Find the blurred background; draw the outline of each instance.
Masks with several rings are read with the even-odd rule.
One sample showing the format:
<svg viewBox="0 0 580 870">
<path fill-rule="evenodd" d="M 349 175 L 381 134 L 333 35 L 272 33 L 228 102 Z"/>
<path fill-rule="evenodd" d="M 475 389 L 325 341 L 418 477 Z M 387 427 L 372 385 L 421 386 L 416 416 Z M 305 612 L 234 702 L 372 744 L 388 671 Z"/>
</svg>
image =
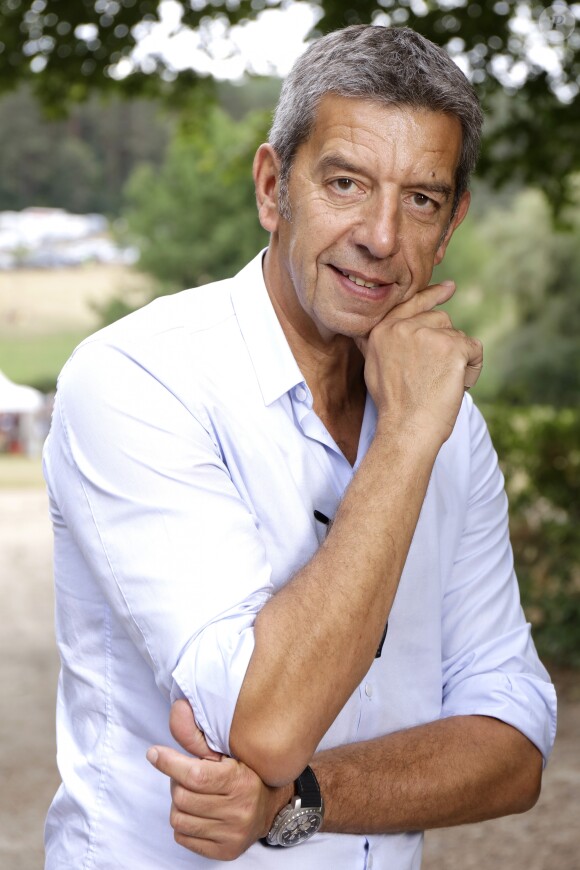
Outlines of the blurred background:
<svg viewBox="0 0 580 870">
<path fill-rule="evenodd" d="M 488 421 L 505 474 L 511 506 L 512 536 L 524 607 L 541 654 L 559 685 L 562 705 L 560 739 L 540 805 L 528 816 L 428 836 L 425 865 L 430 870 L 479 867 L 488 861 L 501 868 L 580 868 L 580 836 L 567 812 L 580 799 L 580 344 L 580 3 L 387 0 L 293 2 L 265 0 L 0 0 L 0 601 L 6 624 L 0 636 L 6 711 L 0 716 L 0 772 L 6 785 L 0 798 L 0 865 L 13 870 L 42 867 L 41 823 L 56 783 L 53 714 L 57 667 L 53 641 L 50 538 L 39 456 L 49 423 L 57 374 L 75 345 L 85 336 L 155 297 L 234 274 L 268 241 L 256 218 L 251 171 L 254 149 L 265 139 L 282 77 L 312 37 L 349 23 L 408 24 L 448 49 L 479 91 L 487 115 L 481 163 L 474 182 L 472 211 L 455 236 L 436 278 L 454 278 L 459 289 L 448 307 L 457 326 L 484 339 L 485 371 L 473 393 Z"/>
</svg>

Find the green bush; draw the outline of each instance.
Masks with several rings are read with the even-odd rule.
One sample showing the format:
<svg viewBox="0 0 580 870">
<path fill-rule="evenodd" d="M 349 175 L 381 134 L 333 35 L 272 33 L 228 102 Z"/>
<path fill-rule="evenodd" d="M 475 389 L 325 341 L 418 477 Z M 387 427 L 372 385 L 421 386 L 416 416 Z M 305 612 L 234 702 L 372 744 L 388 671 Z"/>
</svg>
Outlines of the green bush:
<svg viewBox="0 0 580 870">
<path fill-rule="evenodd" d="M 556 409 L 549 406 L 515 407 L 494 404 L 483 409 L 504 471 L 510 504 L 510 525 L 516 565 L 524 609 L 534 628 L 534 637 L 541 655 L 559 664 L 580 665 L 580 501 L 580 410 L 570 408 Z"/>
<path fill-rule="evenodd" d="M 211 108 L 189 129 L 184 129 L 172 140 L 165 160 L 159 169 L 144 164 L 134 172 L 125 190 L 126 206 L 124 213 L 130 239 L 141 250 L 139 268 L 158 280 L 160 293 L 172 292 L 232 276 L 267 244 L 268 237 L 258 220 L 251 166 L 256 146 L 265 138 L 268 116 L 261 111 L 250 114 L 240 121 L 234 121 L 220 108 Z"/>
</svg>

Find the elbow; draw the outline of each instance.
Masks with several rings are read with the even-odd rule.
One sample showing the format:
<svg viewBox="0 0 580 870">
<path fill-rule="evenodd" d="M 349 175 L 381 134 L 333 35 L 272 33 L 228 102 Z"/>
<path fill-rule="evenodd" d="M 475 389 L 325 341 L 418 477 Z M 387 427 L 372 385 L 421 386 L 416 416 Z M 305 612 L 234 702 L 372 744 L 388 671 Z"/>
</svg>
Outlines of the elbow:
<svg viewBox="0 0 580 870">
<path fill-rule="evenodd" d="M 310 762 L 316 748 L 303 740 L 299 740 L 286 729 L 265 724 L 261 726 L 256 724 L 249 727 L 238 724 L 234 720 L 230 736 L 230 745 L 233 755 L 253 770 L 268 786 L 282 786 L 296 779 Z"/>
<path fill-rule="evenodd" d="M 516 778 L 517 785 L 513 799 L 514 805 L 512 811 L 514 813 L 523 813 L 528 811 L 535 806 L 539 798 L 541 791 L 543 764 L 542 757 L 538 750 L 534 748 L 534 758 L 530 760 L 520 771 L 520 776 Z"/>
<path fill-rule="evenodd" d="M 541 774 L 538 778 L 536 783 L 529 785 L 521 791 L 522 792 L 519 803 L 519 807 L 514 811 L 518 813 L 523 813 L 532 809 L 536 804 L 540 796 L 541 790 Z"/>
</svg>

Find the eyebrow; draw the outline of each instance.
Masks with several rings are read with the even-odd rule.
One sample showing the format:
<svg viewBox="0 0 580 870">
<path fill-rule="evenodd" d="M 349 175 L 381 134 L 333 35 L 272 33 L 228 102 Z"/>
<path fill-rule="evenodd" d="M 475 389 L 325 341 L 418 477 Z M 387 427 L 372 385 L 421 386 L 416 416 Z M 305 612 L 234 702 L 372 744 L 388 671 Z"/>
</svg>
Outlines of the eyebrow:
<svg viewBox="0 0 580 870">
<path fill-rule="evenodd" d="M 446 201 L 450 199 L 454 189 L 449 185 L 445 183 L 418 182 L 415 186 L 422 191 L 441 194 L 445 197 Z"/>
<path fill-rule="evenodd" d="M 351 163 L 344 157 L 337 153 L 332 152 L 323 156 L 318 163 L 318 167 L 322 172 L 332 169 L 337 169 L 348 174 L 366 174 L 365 170 Z M 449 184 L 442 182 L 432 182 L 418 181 L 416 184 L 410 185 L 428 193 L 432 193 L 442 195 L 447 202 L 451 197 L 453 193 L 453 188 Z"/>
<path fill-rule="evenodd" d="M 338 169 L 349 174 L 364 174 L 364 170 L 350 162 L 340 154 L 334 152 L 330 152 L 322 157 L 318 164 L 318 168 L 323 171 L 331 169 Z"/>
</svg>

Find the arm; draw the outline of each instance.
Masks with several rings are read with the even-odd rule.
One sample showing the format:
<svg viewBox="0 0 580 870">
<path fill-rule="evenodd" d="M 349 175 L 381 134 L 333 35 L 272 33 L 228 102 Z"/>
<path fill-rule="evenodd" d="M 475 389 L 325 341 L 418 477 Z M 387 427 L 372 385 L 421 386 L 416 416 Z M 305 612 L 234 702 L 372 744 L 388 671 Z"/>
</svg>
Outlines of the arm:
<svg viewBox="0 0 580 870">
<path fill-rule="evenodd" d="M 374 834 L 403 832 L 477 822 L 507 814 L 523 812 L 533 806 L 540 792 L 542 754 L 522 733 L 498 720 L 480 716 L 452 717 L 368 741 L 320 752 L 311 762 L 325 800 L 325 832 Z M 292 787 L 269 788 L 246 766 L 229 758 L 221 764 L 192 759 L 167 747 L 156 747 L 157 756 L 149 756 L 159 770 L 173 778 L 171 820 L 177 842 L 192 851 L 222 860 L 236 857 L 267 832 L 277 811 L 290 799 Z M 178 728 L 172 711 L 174 737 L 182 742 L 196 725 L 183 707 Z"/>
<path fill-rule="evenodd" d="M 471 823 L 530 809 L 539 797 L 543 757 L 536 747 L 520 732 L 498 720 L 480 716 L 465 716 L 441 720 L 364 743 L 350 745 L 321 753 L 314 758 L 313 767 L 327 794 L 328 817 L 323 830 L 346 833 L 392 833 Z M 350 809 L 350 804 L 358 804 L 356 810 Z"/>
<path fill-rule="evenodd" d="M 294 779 L 309 761 L 321 739 L 371 664 L 395 595 L 437 453 L 452 430 L 466 384 L 474 383 L 481 367 L 481 346 L 451 329 L 447 315 L 429 310 L 449 295 L 449 288 L 439 286 L 423 291 L 377 325 L 362 346 L 365 357 L 365 380 L 379 412 L 375 437 L 344 498 L 327 539 L 311 561 L 261 609 L 254 626 L 255 648 L 238 698 L 230 734 L 231 751 L 273 786 Z"/>
<path fill-rule="evenodd" d="M 537 658 L 521 613 L 508 540 L 505 498 L 496 461 L 480 415 L 472 410 L 472 480 L 463 543 L 457 549 L 455 567 L 446 586 L 443 703 L 441 720 L 363 743 L 348 745 L 317 754 L 311 762 L 319 779 L 327 805 L 325 831 L 368 833 L 407 831 L 472 822 L 528 809 L 538 796 L 543 756 L 548 757 L 553 740 L 555 717 L 553 690 Z M 174 792 L 174 824 L 184 837 L 200 822 L 187 817 L 191 810 L 201 817 L 204 804 L 176 785 Z M 180 777 L 179 757 L 163 755 L 160 770 Z M 263 818 L 260 825 L 267 829 L 276 808 Z M 281 789 L 278 808 L 288 800 L 288 792 Z"/>
<path fill-rule="evenodd" d="M 435 456 L 452 428 L 466 383 L 473 382 L 480 364 L 480 347 L 452 330 L 445 315 L 429 310 L 450 295 L 450 287 L 435 286 L 417 295 L 376 328 L 365 346 L 367 383 L 381 412 L 376 438 L 347 493 L 325 544 L 282 590 L 276 593 L 269 556 L 259 530 L 267 501 L 260 490 L 262 515 L 252 513 L 252 498 L 243 496 L 245 466 L 235 479 L 221 446 L 229 430 L 217 431 L 205 407 L 204 379 L 196 380 L 196 357 L 212 353 L 212 373 L 219 369 L 222 390 L 233 377 L 213 346 L 211 329 L 191 343 L 189 335 L 152 322 L 155 311 L 163 322 L 164 302 L 135 317 L 130 330 L 114 327 L 84 344 L 62 374 L 46 463 L 53 498 L 89 569 L 91 590 L 94 583 L 152 673 L 164 698 L 187 697 L 212 747 L 236 755 L 272 784 L 294 780 L 311 757 L 321 738 L 373 659 L 399 580 Z M 276 585 L 286 581 L 279 568 Z M 243 424 L 238 401 L 236 423 Z M 225 528 L 230 546 L 222 547 Z M 297 533 L 305 534 L 304 516 Z M 301 678 L 307 665 L 310 680 Z"/>
</svg>

